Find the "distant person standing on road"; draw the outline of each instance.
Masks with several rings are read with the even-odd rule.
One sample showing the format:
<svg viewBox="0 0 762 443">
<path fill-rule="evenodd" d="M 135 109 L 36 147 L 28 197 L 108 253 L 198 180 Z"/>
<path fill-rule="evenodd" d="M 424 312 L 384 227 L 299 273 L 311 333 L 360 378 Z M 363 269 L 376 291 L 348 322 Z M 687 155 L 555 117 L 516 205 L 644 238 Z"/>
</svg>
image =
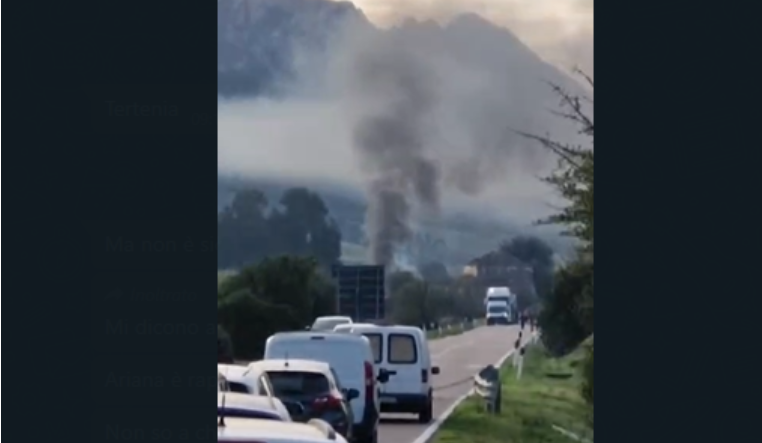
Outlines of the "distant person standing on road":
<svg viewBox="0 0 762 443">
<path fill-rule="evenodd" d="M 526 312 L 522 312 L 520 316 L 520 326 L 522 330 L 525 328 L 526 320 L 527 322 L 527 317 Z"/>
</svg>

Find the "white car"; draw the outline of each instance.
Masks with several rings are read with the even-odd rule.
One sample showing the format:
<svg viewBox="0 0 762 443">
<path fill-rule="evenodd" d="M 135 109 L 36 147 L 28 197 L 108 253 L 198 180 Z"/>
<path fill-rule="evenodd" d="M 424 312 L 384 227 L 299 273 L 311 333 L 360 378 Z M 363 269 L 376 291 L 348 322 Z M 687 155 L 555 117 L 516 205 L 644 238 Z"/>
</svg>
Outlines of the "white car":
<svg viewBox="0 0 762 443">
<path fill-rule="evenodd" d="M 273 396 L 273 390 L 270 382 L 266 375 L 253 377 L 249 375 L 249 370 L 247 366 L 232 364 L 218 364 L 218 371 L 226 381 L 227 387 L 226 391 L 258 395 Z"/>
<path fill-rule="evenodd" d="M 356 443 L 377 443 L 380 406 L 379 401 L 379 384 L 387 380 L 388 375 L 380 372 L 377 375 L 369 339 L 359 335 L 328 332 L 322 332 L 287 332 L 274 334 L 266 340 L 264 360 L 277 359 L 291 359 L 314 360 L 328 363 L 335 373 L 342 387 L 356 390 L 359 395 L 350 402 L 353 419 L 351 434 Z"/>
<path fill-rule="evenodd" d="M 244 443 L 258 442 L 275 443 L 347 443 L 346 439 L 336 432 L 325 423 L 315 419 L 305 424 L 292 422 L 288 423 L 270 420 L 227 418 L 218 417 L 218 443 Z"/>
<path fill-rule="evenodd" d="M 351 317 L 345 316 L 323 316 L 315 319 L 313 323 L 309 328 L 310 331 L 319 332 L 324 332 L 333 331 L 336 326 L 345 324 L 349 324 L 353 323 Z"/>
<path fill-rule="evenodd" d="M 274 397 L 272 385 L 267 377 L 267 373 L 262 373 L 252 374 L 246 366 L 223 364 L 218 364 L 218 371 L 225 380 L 225 391 L 235 393 L 245 394 L 257 396 Z M 301 405 L 278 401 L 279 406 L 282 414 L 290 418 L 292 414 L 296 415 L 303 412 Z"/>
<path fill-rule="evenodd" d="M 388 375 L 388 381 L 381 385 L 380 400 L 380 412 L 399 413 L 412 413 L 417 414 L 421 423 L 429 423 L 433 417 L 433 388 L 431 376 L 439 374 L 439 367 L 433 366 L 426 337 L 422 329 L 417 327 L 396 325 L 390 326 L 368 325 L 355 325 L 346 332 L 365 336 L 371 344 L 376 364 Z"/>
<path fill-rule="evenodd" d="M 279 399 L 275 397 L 253 395 L 230 392 L 218 392 L 218 416 L 222 415 L 228 417 L 271 420 L 291 422 L 292 420 L 285 407 Z"/>
</svg>

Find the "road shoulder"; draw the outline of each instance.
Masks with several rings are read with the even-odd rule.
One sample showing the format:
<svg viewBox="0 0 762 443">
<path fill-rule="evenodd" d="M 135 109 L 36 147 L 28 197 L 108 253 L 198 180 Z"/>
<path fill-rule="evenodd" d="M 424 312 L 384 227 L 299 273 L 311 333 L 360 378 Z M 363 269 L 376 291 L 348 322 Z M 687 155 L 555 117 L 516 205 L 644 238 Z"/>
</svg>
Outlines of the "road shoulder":
<svg viewBox="0 0 762 443">
<path fill-rule="evenodd" d="M 517 381 L 515 370 L 508 359 L 501 372 L 503 383 L 502 412 L 495 416 L 488 416 L 480 399 L 471 397 L 464 401 L 442 425 L 432 440 L 433 443 L 520 443 L 541 441 L 548 443 L 569 443 L 574 441 L 568 433 L 572 433 L 586 441 L 592 441 L 592 432 L 585 424 L 585 407 L 579 392 L 580 378 L 578 368 L 581 354 L 575 353 L 562 359 L 550 359 L 538 345 L 528 348 L 521 379 Z"/>
</svg>

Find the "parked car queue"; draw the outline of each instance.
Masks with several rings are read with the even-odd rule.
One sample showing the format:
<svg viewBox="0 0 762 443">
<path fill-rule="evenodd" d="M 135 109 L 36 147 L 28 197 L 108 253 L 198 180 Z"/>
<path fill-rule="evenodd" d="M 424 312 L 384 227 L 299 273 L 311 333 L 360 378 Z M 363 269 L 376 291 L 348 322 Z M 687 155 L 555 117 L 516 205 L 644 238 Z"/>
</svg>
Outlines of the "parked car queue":
<svg viewBox="0 0 762 443">
<path fill-rule="evenodd" d="M 418 327 L 393 325 L 388 326 L 352 323 L 350 319 L 318 318 L 309 330 L 277 333 L 267 339 L 263 359 L 245 365 L 218 363 L 219 390 L 218 401 L 218 442 L 265 441 L 276 443 L 308 443 L 345 441 L 355 443 L 377 443 L 379 420 L 382 413 L 408 413 L 417 415 L 419 423 L 429 423 L 433 417 L 432 376 L 439 374 L 440 369 L 432 364 L 425 333 Z"/>
</svg>

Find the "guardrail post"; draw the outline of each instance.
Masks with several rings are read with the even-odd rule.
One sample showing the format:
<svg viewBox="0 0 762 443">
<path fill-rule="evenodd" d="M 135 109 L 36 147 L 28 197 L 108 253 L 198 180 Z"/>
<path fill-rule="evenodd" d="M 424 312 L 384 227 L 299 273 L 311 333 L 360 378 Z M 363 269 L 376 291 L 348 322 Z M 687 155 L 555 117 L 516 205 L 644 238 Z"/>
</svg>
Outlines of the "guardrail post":
<svg viewBox="0 0 762 443">
<path fill-rule="evenodd" d="M 491 365 L 489 365 L 480 371 L 474 376 L 474 393 L 483 399 L 486 412 L 492 414 L 498 414 L 501 412 L 502 388 L 499 369 Z"/>
<path fill-rule="evenodd" d="M 517 366 L 518 362 L 521 344 L 521 340 L 522 339 L 518 338 L 517 339 L 514 343 L 514 351 L 512 357 L 512 364 L 515 368 Z"/>
<path fill-rule="evenodd" d="M 524 358 L 526 350 L 526 346 L 525 346 L 520 349 L 519 354 L 518 365 L 516 375 L 517 380 L 520 380 L 522 375 Z"/>
</svg>

